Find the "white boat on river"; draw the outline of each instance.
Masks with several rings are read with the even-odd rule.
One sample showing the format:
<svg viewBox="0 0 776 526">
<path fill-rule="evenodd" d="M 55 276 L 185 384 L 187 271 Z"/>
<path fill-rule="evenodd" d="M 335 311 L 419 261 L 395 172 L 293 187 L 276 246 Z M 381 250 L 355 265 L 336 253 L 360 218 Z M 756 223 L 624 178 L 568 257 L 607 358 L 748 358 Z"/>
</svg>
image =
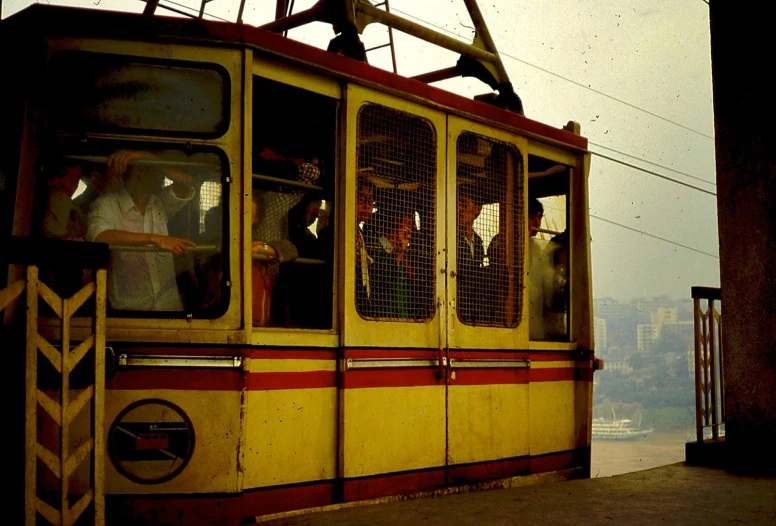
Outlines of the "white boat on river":
<svg viewBox="0 0 776 526">
<path fill-rule="evenodd" d="M 630 419 L 613 419 L 597 418 L 592 420 L 592 440 L 631 440 L 646 439 L 649 434 L 653 432 L 652 428 L 644 429 L 634 425 Z"/>
</svg>

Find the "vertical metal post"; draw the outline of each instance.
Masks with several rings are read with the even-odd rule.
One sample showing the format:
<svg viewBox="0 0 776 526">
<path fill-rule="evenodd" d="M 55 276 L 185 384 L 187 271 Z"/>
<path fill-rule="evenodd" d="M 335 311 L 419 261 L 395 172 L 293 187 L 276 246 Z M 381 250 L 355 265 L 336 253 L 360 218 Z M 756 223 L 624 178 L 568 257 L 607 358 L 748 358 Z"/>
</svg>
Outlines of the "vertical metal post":
<svg viewBox="0 0 776 526">
<path fill-rule="evenodd" d="M 105 465 L 104 427 L 105 397 L 105 325 L 107 298 L 107 270 L 101 268 L 96 271 L 95 309 L 93 329 L 94 339 L 95 370 L 93 412 L 93 436 L 94 444 L 92 464 L 92 476 L 94 492 L 94 522 L 96 526 L 104 526 L 105 522 L 104 487 Z"/>
<path fill-rule="evenodd" d="M 26 350 L 26 389 L 25 406 L 26 410 L 25 443 L 25 526 L 36 526 L 37 494 L 37 404 L 37 355 L 38 283 L 38 270 L 36 266 L 30 265 L 27 269 L 27 277 Z"/>
<path fill-rule="evenodd" d="M 704 311 L 701 318 L 702 324 L 702 344 L 701 348 L 702 358 L 702 385 L 703 401 L 703 415 L 702 426 L 707 426 L 709 422 L 709 413 L 710 403 L 709 390 L 710 386 L 709 371 L 709 350 L 708 345 L 709 341 L 708 330 L 708 311 Z M 707 305 L 711 302 L 707 299 Z"/>
<path fill-rule="evenodd" d="M 694 362 L 695 384 L 696 430 L 697 442 L 703 442 L 703 417 L 701 411 L 701 389 L 702 385 L 701 376 L 701 369 L 702 365 L 701 356 L 701 329 L 702 317 L 700 303 L 700 299 L 696 297 L 693 300 L 694 326 L 694 335 L 695 345 Z"/>
<path fill-rule="evenodd" d="M 715 300 L 710 298 L 708 301 L 709 307 L 708 317 L 709 329 L 708 351 L 710 372 L 710 383 L 706 385 L 711 391 L 711 414 L 712 436 L 714 440 L 718 440 L 718 416 L 717 395 L 716 336 L 714 313 L 715 309 L 714 306 Z"/>
<path fill-rule="evenodd" d="M 516 254 L 515 239 L 515 230 L 519 224 L 514 221 L 515 214 L 514 212 L 517 205 L 514 198 L 514 193 L 515 181 L 517 177 L 522 177 L 522 173 L 518 173 L 513 153 L 512 151 L 508 151 L 506 156 L 507 164 L 506 197 L 504 205 L 505 211 L 504 232 L 506 233 L 504 246 L 506 258 L 505 259 L 505 265 L 508 276 L 507 283 L 507 288 L 505 300 L 505 326 L 511 327 L 515 319 L 515 300 L 516 278 L 514 270 L 514 262 Z"/>
<path fill-rule="evenodd" d="M 63 302 L 61 313 L 61 336 L 60 369 L 61 373 L 60 396 L 60 440 L 59 459 L 60 465 L 59 469 L 60 475 L 60 512 L 66 525 L 69 526 L 68 518 L 69 514 L 69 485 L 68 460 L 70 456 L 69 446 L 71 425 L 70 412 L 70 361 L 68 357 L 70 353 L 70 314 L 67 302 Z"/>
<path fill-rule="evenodd" d="M 717 331 L 719 375 L 719 393 L 720 417 L 720 423 L 724 424 L 726 420 L 725 415 L 725 394 L 724 371 L 724 355 L 721 334 L 721 313 L 715 310 L 712 313 L 713 317 L 716 321 L 717 325 Z"/>
</svg>

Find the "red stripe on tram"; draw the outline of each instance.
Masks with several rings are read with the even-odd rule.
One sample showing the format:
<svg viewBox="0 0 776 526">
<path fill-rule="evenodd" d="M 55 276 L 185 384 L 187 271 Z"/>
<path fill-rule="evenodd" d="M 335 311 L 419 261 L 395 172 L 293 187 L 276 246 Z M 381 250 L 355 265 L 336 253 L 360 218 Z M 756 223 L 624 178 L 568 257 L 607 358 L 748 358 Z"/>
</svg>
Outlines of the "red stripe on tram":
<svg viewBox="0 0 776 526">
<path fill-rule="evenodd" d="M 501 479 L 530 473 L 530 460 L 527 456 L 522 458 L 490 461 L 474 464 L 458 466 L 453 465 L 449 469 L 449 480 L 451 484 L 458 484 Z"/>
<path fill-rule="evenodd" d="M 517 369 L 513 368 L 495 369 L 453 369 L 456 373 L 455 379 L 450 378 L 449 383 L 451 387 L 459 385 L 464 386 L 487 385 L 520 384 L 527 384 L 529 380 L 529 370 L 526 368 Z"/>
<path fill-rule="evenodd" d="M 337 351 L 328 349 L 324 350 L 308 350 L 286 349 L 261 349 L 248 351 L 247 356 L 252 359 L 284 359 L 307 360 L 337 360 Z"/>
<path fill-rule="evenodd" d="M 396 387 L 444 386 L 444 379 L 439 376 L 438 368 L 428 367 L 430 368 L 410 368 L 359 370 L 353 370 L 341 373 L 342 378 L 341 385 L 346 389 Z"/>
<path fill-rule="evenodd" d="M 239 370 L 219 370 L 168 368 L 161 369 L 146 368 L 134 370 L 119 370 L 114 377 L 106 381 L 106 389 L 111 390 L 183 390 L 206 391 L 239 391 L 242 387 L 243 372 Z"/>
<path fill-rule="evenodd" d="M 530 371 L 530 382 L 545 382 L 568 381 L 572 381 L 576 379 L 575 367 L 567 367 L 565 368 L 554 368 L 532 369 Z"/>
<path fill-rule="evenodd" d="M 246 388 L 250 391 L 278 390 L 299 389 L 328 388 L 337 388 L 337 375 L 336 371 L 304 371 L 302 372 L 258 372 L 248 373 L 246 377 Z"/>
<path fill-rule="evenodd" d="M 379 498 L 416 492 L 445 486 L 445 468 L 438 468 L 416 472 L 377 476 L 366 478 L 344 480 L 344 501 L 349 502 Z"/>
<path fill-rule="evenodd" d="M 335 484 L 332 480 L 327 482 L 307 483 L 277 488 L 255 489 L 246 489 L 241 503 L 241 514 L 243 518 L 295 510 L 329 505 L 335 503 Z"/>
<path fill-rule="evenodd" d="M 530 355 L 530 360 L 538 362 L 555 361 L 574 361 L 578 359 L 573 352 L 532 352 Z"/>
<path fill-rule="evenodd" d="M 549 454 L 537 457 L 531 457 L 529 461 L 530 463 L 530 473 L 534 474 L 560 470 L 575 467 L 575 451 L 568 451 L 566 452 Z"/>
</svg>

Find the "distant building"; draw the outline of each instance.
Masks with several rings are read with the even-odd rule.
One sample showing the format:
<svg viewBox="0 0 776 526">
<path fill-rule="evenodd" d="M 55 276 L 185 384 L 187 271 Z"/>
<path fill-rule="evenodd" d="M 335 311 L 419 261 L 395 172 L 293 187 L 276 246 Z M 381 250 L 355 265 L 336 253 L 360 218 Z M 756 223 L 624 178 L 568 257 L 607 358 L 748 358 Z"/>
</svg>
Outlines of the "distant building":
<svg viewBox="0 0 776 526">
<path fill-rule="evenodd" d="M 638 312 L 651 313 L 656 312 L 660 307 L 667 308 L 675 307 L 676 300 L 671 299 L 667 296 L 659 296 L 655 297 L 639 298 L 631 301 L 632 304 Z"/>
<path fill-rule="evenodd" d="M 683 322 L 668 323 L 661 325 L 661 337 L 680 341 L 683 349 L 694 349 L 694 323 L 691 321 L 681 321 Z"/>
<path fill-rule="evenodd" d="M 621 360 L 606 362 L 604 370 L 607 371 L 616 371 L 621 372 L 627 374 L 633 373 L 634 368 L 625 361 Z"/>
<path fill-rule="evenodd" d="M 607 320 L 603 318 L 594 317 L 594 338 L 596 350 L 603 353 L 607 351 L 608 346 L 607 337 Z"/>
<path fill-rule="evenodd" d="M 677 323 L 677 308 L 672 306 L 673 307 L 658 307 L 658 309 L 650 314 L 651 319 L 653 324 L 662 325 L 669 323 L 673 324 Z"/>
<path fill-rule="evenodd" d="M 686 355 L 687 363 L 687 368 L 690 376 L 694 378 L 695 368 L 695 350 L 696 349 L 692 348 L 687 351 Z M 608 367 L 608 364 L 605 365 Z"/>
<path fill-rule="evenodd" d="M 643 352 L 648 351 L 651 347 L 652 343 L 660 338 L 660 332 L 661 326 L 657 324 L 639 324 L 637 327 L 637 348 L 639 352 Z"/>
</svg>

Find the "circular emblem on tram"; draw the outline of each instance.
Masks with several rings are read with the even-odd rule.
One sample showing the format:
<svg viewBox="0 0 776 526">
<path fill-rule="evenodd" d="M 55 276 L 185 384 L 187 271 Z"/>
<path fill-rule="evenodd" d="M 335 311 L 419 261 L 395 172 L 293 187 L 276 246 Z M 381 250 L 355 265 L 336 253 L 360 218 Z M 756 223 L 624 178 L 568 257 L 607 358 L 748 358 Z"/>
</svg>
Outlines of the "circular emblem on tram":
<svg viewBox="0 0 776 526">
<path fill-rule="evenodd" d="M 109 431 L 107 447 L 111 461 L 118 471 L 130 480 L 142 484 L 158 484 L 174 478 L 186 467 L 193 453 L 195 439 L 193 425 L 182 409 L 168 401 L 159 399 L 147 399 L 135 402 L 126 407 L 114 420 Z"/>
</svg>

